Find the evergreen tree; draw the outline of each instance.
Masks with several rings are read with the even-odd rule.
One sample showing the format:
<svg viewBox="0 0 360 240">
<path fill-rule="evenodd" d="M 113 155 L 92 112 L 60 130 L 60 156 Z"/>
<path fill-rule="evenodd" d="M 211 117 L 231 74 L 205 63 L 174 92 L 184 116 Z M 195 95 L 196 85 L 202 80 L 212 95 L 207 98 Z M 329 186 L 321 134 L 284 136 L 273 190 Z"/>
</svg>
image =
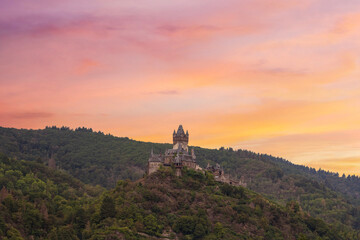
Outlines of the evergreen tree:
<svg viewBox="0 0 360 240">
<path fill-rule="evenodd" d="M 105 196 L 105 197 L 102 202 L 102 204 L 100 210 L 100 215 L 102 219 L 104 219 L 110 217 L 115 217 L 116 213 L 114 200 L 109 196 Z"/>
</svg>

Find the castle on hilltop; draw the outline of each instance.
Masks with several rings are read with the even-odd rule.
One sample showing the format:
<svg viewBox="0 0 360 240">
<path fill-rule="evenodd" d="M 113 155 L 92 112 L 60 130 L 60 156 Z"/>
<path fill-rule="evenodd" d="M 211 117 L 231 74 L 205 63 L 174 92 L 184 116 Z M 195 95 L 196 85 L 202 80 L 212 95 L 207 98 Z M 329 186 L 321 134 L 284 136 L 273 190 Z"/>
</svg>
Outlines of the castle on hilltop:
<svg viewBox="0 0 360 240">
<path fill-rule="evenodd" d="M 164 155 L 160 154 L 155 154 L 151 150 L 151 155 L 148 161 L 148 175 L 158 170 L 162 166 L 174 166 L 176 170 L 176 175 L 181 177 L 181 168 L 185 167 L 193 169 L 201 169 L 196 163 L 196 157 L 193 148 L 190 154 L 188 148 L 189 135 L 188 131 L 184 132 L 182 125 L 179 125 L 177 132 L 173 131 L 173 148 L 166 150 Z"/>
<path fill-rule="evenodd" d="M 188 131 L 184 132 L 182 125 L 179 125 L 177 132 L 174 129 L 173 136 L 173 148 L 166 150 L 164 155 L 160 153 L 155 155 L 152 148 L 151 153 L 148 163 L 147 173 L 150 174 L 157 171 L 161 166 L 168 167 L 174 166 L 176 170 L 176 176 L 181 176 L 182 172 L 181 169 L 184 167 L 197 170 L 204 172 L 204 171 L 196 162 L 196 157 L 193 149 L 191 149 L 191 153 L 189 153 L 188 144 L 189 139 L 189 135 Z M 243 181 L 239 181 L 231 178 L 229 174 L 225 174 L 223 168 L 218 164 L 211 166 L 208 163 L 206 170 L 212 173 L 216 181 L 228 183 L 232 185 L 240 185 L 247 186 Z"/>
</svg>

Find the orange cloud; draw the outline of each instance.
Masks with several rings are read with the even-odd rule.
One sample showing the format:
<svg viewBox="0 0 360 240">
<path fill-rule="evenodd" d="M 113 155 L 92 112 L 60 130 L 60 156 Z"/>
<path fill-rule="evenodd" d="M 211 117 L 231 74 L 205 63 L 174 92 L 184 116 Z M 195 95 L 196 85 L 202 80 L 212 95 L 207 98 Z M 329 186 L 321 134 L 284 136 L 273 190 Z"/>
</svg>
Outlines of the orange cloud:
<svg viewBox="0 0 360 240">
<path fill-rule="evenodd" d="M 351 13 L 344 16 L 338 21 L 330 32 L 331 33 L 335 35 L 338 35 L 342 37 L 346 37 L 352 34 L 357 33 L 360 28 L 360 13 L 356 12 L 355 13 Z"/>
<path fill-rule="evenodd" d="M 191 144 L 209 147 L 231 146 L 244 148 L 286 157 L 298 163 L 326 164 L 326 159 L 357 159 L 358 137 L 345 131 L 356 133 L 360 122 L 359 73 L 359 44 L 360 8 L 355 0 L 348 3 L 307 0 L 303 1 L 272 0 L 216 1 L 156 1 L 145 7 L 136 1 L 102 1 L 91 2 L 80 0 L 80 4 L 74 4 L 70 1 L 41 1 L 41 4 L 10 1 L 0 12 L 0 125 L 12 127 L 42 128 L 48 125 L 68 125 L 72 127 L 84 126 L 121 136 L 127 136 L 141 140 L 165 142 L 171 141 L 171 130 L 181 122 L 190 131 Z"/>
<path fill-rule="evenodd" d="M 86 74 L 100 65 L 98 62 L 91 59 L 83 59 L 79 65 L 76 69 L 76 73 L 80 75 Z"/>
</svg>

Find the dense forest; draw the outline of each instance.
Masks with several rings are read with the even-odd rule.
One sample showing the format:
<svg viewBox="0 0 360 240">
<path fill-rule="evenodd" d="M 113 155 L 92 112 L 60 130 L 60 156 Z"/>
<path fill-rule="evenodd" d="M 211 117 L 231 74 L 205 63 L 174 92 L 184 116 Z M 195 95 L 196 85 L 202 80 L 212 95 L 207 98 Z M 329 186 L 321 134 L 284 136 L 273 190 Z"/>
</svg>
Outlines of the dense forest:
<svg viewBox="0 0 360 240">
<path fill-rule="evenodd" d="M 356 176 L 340 176 L 336 173 L 328 172 L 293 164 L 283 159 L 264 154 L 260 154 L 245 150 L 235 150 L 231 148 L 209 149 L 194 147 L 198 162 L 203 168 L 208 163 L 218 163 L 223 166 L 225 171 L 245 182 L 248 188 L 263 195 L 283 207 L 290 201 L 296 201 L 302 210 L 314 217 L 318 217 L 340 229 L 344 229 L 348 226 L 356 230 L 360 230 L 360 179 Z M 150 151 L 153 147 L 155 153 L 163 152 L 173 145 L 135 141 L 128 138 L 120 138 L 98 132 L 94 132 L 90 129 L 82 127 L 72 130 L 67 127 L 48 127 L 42 130 L 31 130 L 4 128 L 0 128 L 0 151 L 15 159 L 30 161 L 57 169 L 69 174 L 87 184 L 100 185 L 108 189 L 115 187 L 119 180 L 137 180 L 145 176 L 145 170 Z"/>
<path fill-rule="evenodd" d="M 79 227 L 83 206 L 90 203 L 104 191 L 103 187 L 87 185 L 67 174 L 62 171 L 50 169 L 42 164 L 21 160 L 10 159 L 1 153 L 0 155 L 0 239 L 10 239 L 8 240 L 27 239 L 41 239 L 46 236 L 55 236 L 59 230 L 67 234 L 69 234 L 76 231 Z M 62 238 L 49 238 L 52 239 L 64 239 Z M 70 228 L 69 224 L 75 226 Z"/>
<path fill-rule="evenodd" d="M 189 169 L 183 169 L 183 177 L 175 177 L 173 169 L 167 168 L 134 182 L 127 180 L 119 180 L 114 188 L 106 191 L 101 187 L 94 187 L 82 183 L 62 171 L 51 169 L 39 163 L 13 159 L 0 154 L 0 235 L 3 240 L 38 239 L 62 240 L 85 239 L 175 239 L 261 239 L 265 240 L 288 239 L 345 239 L 357 239 L 357 233 L 350 228 L 327 224 L 323 220 L 309 216 L 295 201 L 289 201 L 284 207 L 244 187 L 236 187 L 214 181 L 212 174 L 208 172 L 203 173 Z"/>
</svg>

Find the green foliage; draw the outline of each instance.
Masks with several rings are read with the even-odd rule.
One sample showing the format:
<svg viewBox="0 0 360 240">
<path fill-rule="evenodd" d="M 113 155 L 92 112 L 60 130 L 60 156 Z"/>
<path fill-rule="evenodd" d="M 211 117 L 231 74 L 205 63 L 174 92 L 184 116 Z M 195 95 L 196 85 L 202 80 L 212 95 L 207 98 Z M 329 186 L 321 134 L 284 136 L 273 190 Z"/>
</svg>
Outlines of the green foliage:
<svg viewBox="0 0 360 240">
<path fill-rule="evenodd" d="M 281 180 L 284 175 L 284 172 L 279 168 L 270 168 L 265 171 L 264 172 L 264 176 L 271 179 L 274 182 L 278 181 L 276 180 Z"/>
<path fill-rule="evenodd" d="M 113 199 L 109 196 L 105 196 L 102 202 L 100 210 L 100 217 L 103 219 L 110 217 L 111 218 L 115 216 L 116 214 L 115 204 Z"/>
<path fill-rule="evenodd" d="M 174 231 L 176 232 L 180 232 L 184 234 L 185 235 L 192 234 L 194 231 L 195 226 L 196 222 L 194 218 L 190 216 L 180 216 L 175 223 L 174 227 Z"/>
<path fill-rule="evenodd" d="M 74 229 L 71 227 L 73 226 L 62 226 L 58 228 L 54 228 L 49 234 L 49 239 L 52 240 L 76 240 L 80 239 L 76 236 Z"/>
<path fill-rule="evenodd" d="M 0 154 L 0 189 L 2 189 L 0 195 L 1 202 L 0 203 L 0 236 L 7 236 L 4 239 L 31 239 L 45 239 L 47 235 L 51 233 L 52 239 L 76 239 L 86 227 L 87 214 L 84 208 L 94 195 L 93 187 L 84 184 L 64 173 L 52 170 L 38 163 L 10 159 Z"/>
<path fill-rule="evenodd" d="M 214 232 L 215 236 L 219 239 L 223 239 L 223 238 L 225 234 L 225 230 L 223 226 L 220 222 L 217 222 L 214 226 Z"/>
<path fill-rule="evenodd" d="M 87 193 L 88 186 L 66 177 L 61 178 L 57 176 L 58 172 L 44 168 L 40 165 L 12 159 L 4 158 L 0 165 L 1 180 L 5 186 L 11 186 L 10 190 L 6 189 L 2 191 L 3 200 L 0 205 L 0 231 L 5 239 L 110 239 L 148 239 L 150 235 L 161 239 L 167 231 L 170 236 L 182 239 L 248 239 L 252 236 L 263 236 L 263 239 L 284 239 L 284 236 L 292 236 L 329 239 L 356 239 L 356 233 L 351 231 L 343 232 L 342 228 L 334 228 L 319 219 L 308 217 L 302 211 L 298 203 L 293 201 L 288 203 L 286 208 L 282 208 L 257 194 L 242 187 L 237 187 L 212 181 L 208 174 L 185 169 L 183 178 L 175 177 L 171 170 L 164 169 L 143 179 L 137 183 L 129 181 L 118 181 L 116 188 L 101 195 L 90 197 Z M 6 179 L 4 173 L 11 177 Z"/>
<path fill-rule="evenodd" d="M 300 211 L 300 207 L 299 203 L 293 200 L 291 201 L 289 201 L 286 205 L 287 209 L 295 213 L 301 212 Z"/>
<path fill-rule="evenodd" d="M 28 235 L 41 236 L 43 233 L 43 228 L 42 230 L 43 224 L 43 219 L 40 214 L 39 210 L 35 208 L 32 204 L 28 203 L 27 203 L 23 211 L 23 223 L 25 230 Z"/>
<path fill-rule="evenodd" d="M 8 231 L 6 233 L 6 237 L 2 238 L 5 240 L 23 240 L 24 238 L 23 239 L 20 233 L 16 228 L 12 227 L 10 227 Z"/>
<path fill-rule="evenodd" d="M 183 179 L 175 178 L 173 170 L 166 167 L 154 175 L 163 182 L 171 182 L 171 189 L 143 183 L 135 186 L 130 181 L 118 182 L 125 179 L 137 180 L 143 176 L 151 148 L 157 153 L 163 152 L 172 145 L 139 142 L 124 138 L 119 138 L 81 127 L 74 131 L 66 127 L 49 127 L 43 130 L 19 130 L 0 127 L 0 151 L 14 157 L 10 159 L 0 154 L 0 188 L 5 187 L 10 194 L 0 205 L 6 225 L 0 223 L 0 232 L 8 232 L 11 227 L 26 223 L 20 232 L 42 238 L 55 227 L 72 225 L 77 237 L 91 236 L 95 233 L 101 236 L 100 226 L 113 235 L 122 228 L 122 235 L 137 238 L 133 231 L 145 231 L 144 219 L 150 213 L 158 219 L 158 224 L 165 229 L 174 225 L 180 216 L 193 216 L 198 210 L 193 208 L 201 203 L 203 208 L 209 208 L 215 216 L 226 216 L 232 221 L 222 220 L 225 237 L 230 239 L 232 224 L 262 224 L 262 236 L 266 234 L 274 238 L 278 237 L 278 230 L 285 210 L 289 217 L 289 223 L 294 232 L 304 229 L 310 230 L 300 237 L 319 236 L 324 233 L 322 224 L 313 220 L 306 221 L 307 212 L 314 217 L 324 220 L 326 225 L 331 222 L 337 229 L 328 228 L 329 231 L 337 231 L 344 240 L 354 238 L 353 230 L 360 229 L 360 179 L 355 176 L 346 176 L 340 177 L 336 174 L 293 164 L 283 159 L 244 150 L 236 150 L 223 148 L 219 150 L 194 147 L 198 162 L 203 168 L 208 162 L 212 164 L 219 163 L 229 173 L 247 183 L 247 188 L 262 194 L 283 207 L 268 207 L 269 201 L 251 195 L 245 188 L 216 183 L 211 173 L 201 173 L 188 169 L 183 170 Z M 92 198 L 100 195 L 103 190 L 99 185 L 109 188 L 116 186 L 117 195 L 109 194 L 114 200 L 116 219 L 108 222 L 106 215 L 101 216 L 101 206 L 103 201 L 98 198 L 92 202 Z M 197 224 L 199 236 L 203 226 L 208 233 L 203 238 L 217 237 L 213 227 L 215 223 L 201 224 L 195 218 L 196 222 L 191 234 L 186 234 L 186 237 L 196 238 L 195 229 Z M 46 168 L 50 157 L 55 160 L 57 171 Z M 23 210 L 27 203 L 31 204 L 30 210 Z M 169 199 L 176 199 L 174 206 L 169 203 Z M 246 234 L 233 237 L 237 239 L 245 238 Z M 32 227 L 31 219 L 39 219 Z M 28 160 L 32 162 L 14 160 L 14 158 Z M 80 181 L 93 184 L 94 186 L 85 185 Z M 277 228 L 265 228 L 269 225 Z M 298 202 L 291 202 L 295 198 Z M 174 216 L 169 219 L 168 214 Z M 95 208 L 89 205 L 96 204 Z"/>
<path fill-rule="evenodd" d="M 144 222 L 145 230 L 148 234 L 152 235 L 156 235 L 159 236 L 161 234 L 162 230 L 162 226 L 158 224 L 156 217 L 151 214 L 144 218 Z"/>
<path fill-rule="evenodd" d="M 194 237 L 197 238 L 201 238 L 207 234 L 206 229 L 203 225 L 204 224 L 198 223 L 195 226 L 194 233 Z"/>
<path fill-rule="evenodd" d="M 267 240 L 283 240 L 284 238 L 284 237 L 282 233 L 278 228 L 271 226 L 267 226 L 265 230 L 266 231 L 264 235 L 264 239 Z"/>
<path fill-rule="evenodd" d="M 329 228 L 328 227 L 325 223 L 325 222 L 319 219 L 314 218 L 311 218 L 307 219 L 306 223 L 310 230 L 315 232 L 319 234 L 320 236 L 324 236 L 325 234 L 329 232 Z"/>
<path fill-rule="evenodd" d="M 230 196 L 236 198 L 240 198 L 238 199 L 244 198 L 244 188 L 240 186 L 239 187 L 228 185 L 230 184 L 223 184 L 220 188 L 222 193 L 227 196 Z"/>
</svg>

